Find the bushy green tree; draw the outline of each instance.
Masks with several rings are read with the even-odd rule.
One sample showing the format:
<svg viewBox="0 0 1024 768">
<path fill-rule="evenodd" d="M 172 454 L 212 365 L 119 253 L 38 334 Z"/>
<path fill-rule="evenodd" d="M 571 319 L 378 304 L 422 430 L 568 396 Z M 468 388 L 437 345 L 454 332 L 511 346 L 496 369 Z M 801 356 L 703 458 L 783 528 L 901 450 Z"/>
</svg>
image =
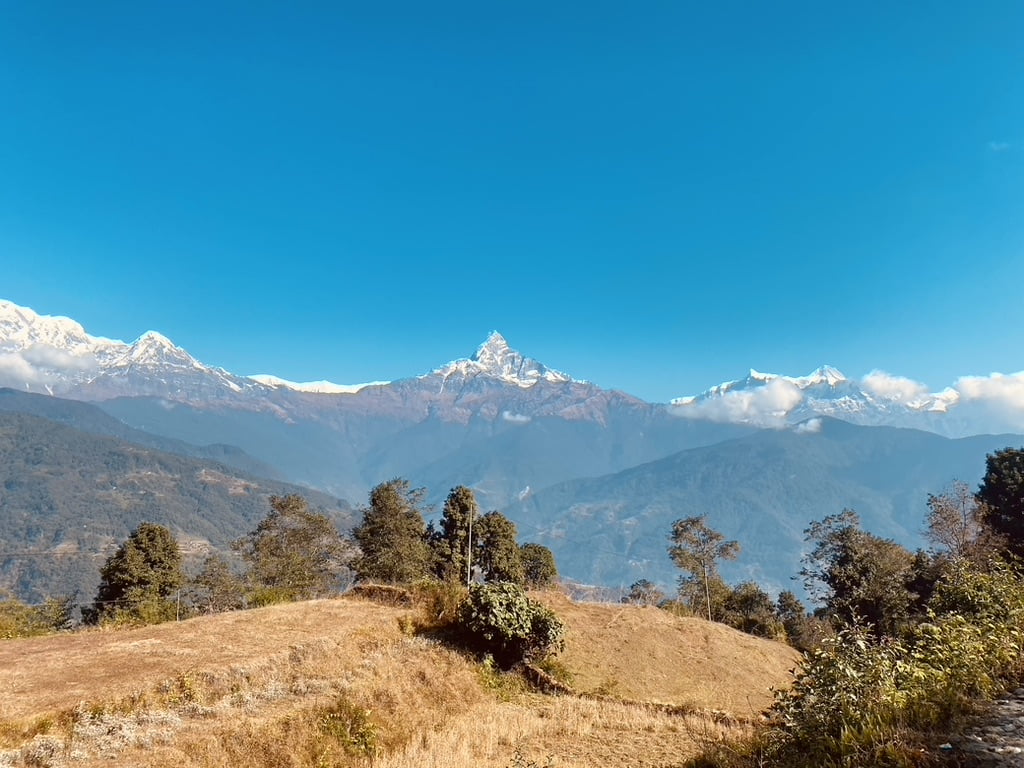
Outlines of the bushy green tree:
<svg viewBox="0 0 1024 768">
<path fill-rule="evenodd" d="M 1024 449 L 1013 449 L 1009 447 L 986 456 L 986 471 L 977 495 L 978 501 L 987 507 L 986 519 L 994 532 L 1004 537 L 1006 549 L 1016 557 L 1024 557 Z"/>
<path fill-rule="evenodd" d="M 891 540 L 878 537 L 861 529 L 859 518 L 853 510 L 848 509 L 810 524 L 805 535 L 813 550 L 804 558 L 801 573 L 808 592 L 824 604 L 830 614 L 840 623 L 849 624 L 862 619 L 880 635 L 895 635 L 911 616 L 917 595 L 909 588 L 915 576 L 913 555 Z"/>
<path fill-rule="evenodd" d="M 146 522 L 141 524 L 104 564 L 100 571 L 101 579 L 93 609 L 85 613 L 85 619 L 94 622 L 115 620 L 150 623 L 171 620 L 180 615 L 180 592 L 185 580 L 178 542 L 169 529 L 161 525 Z"/>
<path fill-rule="evenodd" d="M 550 549 L 542 545 L 534 543 L 524 543 L 520 548 L 520 558 L 523 566 L 526 586 L 532 589 L 546 589 L 554 586 L 558 578 L 558 571 L 555 557 Z"/>
<path fill-rule="evenodd" d="M 505 582 L 496 582 L 487 584 L 471 584 L 469 598 L 460 608 L 458 624 L 467 642 L 474 650 L 491 655 L 500 666 L 507 668 L 519 662 L 539 659 L 564 647 L 564 625 L 550 609 L 529 597 L 521 586 Z"/>
<path fill-rule="evenodd" d="M 420 506 L 424 495 L 420 489 L 411 489 L 406 479 L 397 478 L 376 486 L 370 493 L 369 506 L 362 509 L 362 521 L 352 532 L 361 552 L 354 562 L 354 569 L 360 581 L 374 580 L 389 583 L 403 583 L 426 577 L 430 574 L 433 557 L 427 539 L 425 522 Z"/>
<path fill-rule="evenodd" d="M 774 638 L 783 634 L 783 626 L 776 613 L 772 599 L 760 586 L 753 582 L 747 581 L 734 586 L 725 598 L 723 607 L 724 623 L 748 634 L 763 637 Z"/>
<path fill-rule="evenodd" d="M 235 542 L 233 546 L 249 566 L 248 578 L 253 588 L 253 601 L 258 604 L 308 599 L 336 594 L 348 571 L 347 565 L 355 553 L 327 517 L 309 510 L 307 501 L 300 495 L 270 496 L 271 510 L 252 532 Z"/>
<path fill-rule="evenodd" d="M 685 582 L 699 581 L 704 587 L 708 621 L 714 616 L 710 582 L 718 576 L 718 561 L 725 559 L 735 559 L 741 549 L 737 541 L 726 541 L 723 535 L 706 525 L 706 516 L 696 516 L 677 520 L 673 524 L 670 539 L 672 543 L 668 550 L 670 556 L 675 564 L 690 575 L 681 577 L 680 585 L 685 588 Z"/>
<path fill-rule="evenodd" d="M 525 572 L 518 543 L 516 526 L 507 517 L 496 511 L 491 511 L 482 516 L 479 522 L 476 548 L 476 561 L 481 570 L 484 580 L 490 582 L 497 581 L 510 582 L 522 585 L 525 581 Z"/>
</svg>

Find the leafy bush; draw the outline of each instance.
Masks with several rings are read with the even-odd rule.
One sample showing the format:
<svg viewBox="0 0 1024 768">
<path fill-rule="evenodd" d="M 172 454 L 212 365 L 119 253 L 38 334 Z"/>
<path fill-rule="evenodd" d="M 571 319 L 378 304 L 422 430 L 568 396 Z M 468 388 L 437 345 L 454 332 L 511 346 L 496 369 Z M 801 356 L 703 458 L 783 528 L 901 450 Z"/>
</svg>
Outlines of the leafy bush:
<svg viewBox="0 0 1024 768">
<path fill-rule="evenodd" d="M 564 647 L 564 625 L 552 611 L 527 595 L 523 588 L 511 583 L 498 582 L 487 584 L 475 584 L 470 589 L 469 598 L 460 608 L 458 625 L 470 647 L 478 652 L 491 654 L 500 666 L 507 668 L 517 663 L 541 658 Z"/>
</svg>

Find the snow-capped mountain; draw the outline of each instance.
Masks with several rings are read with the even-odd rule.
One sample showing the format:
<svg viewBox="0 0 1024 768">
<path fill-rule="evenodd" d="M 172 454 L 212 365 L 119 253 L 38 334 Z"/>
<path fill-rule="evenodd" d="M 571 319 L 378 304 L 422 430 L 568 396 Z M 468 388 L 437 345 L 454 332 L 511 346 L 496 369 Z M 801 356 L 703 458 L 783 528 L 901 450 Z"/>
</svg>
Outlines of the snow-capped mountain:
<svg viewBox="0 0 1024 768">
<path fill-rule="evenodd" d="M 860 379 L 851 379 L 835 368 L 825 364 L 806 376 L 793 377 L 760 372 L 752 369 L 746 377 L 716 385 L 698 395 L 676 398 L 670 402 L 671 411 L 679 416 L 763 427 L 776 427 L 797 424 L 818 416 L 826 416 L 865 426 L 896 426 L 923 429 L 946 435 L 962 435 L 1005 430 L 1024 426 L 1024 412 L 1016 419 L 1012 413 L 1003 412 L 998 418 L 980 419 L 993 403 L 970 402 L 978 399 L 962 392 L 964 379 L 958 381 L 958 387 L 949 387 L 939 392 L 930 392 L 921 383 L 875 370 Z M 976 423 L 970 427 L 970 415 Z"/>
<path fill-rule="evenodd" d="M 569 375 L 549 368 L 543 364 L 510 348 L 504 337 L 498 331 L 492 331 L 471 358 L 455 360 L 435 370 L 423 377 L 431 376 L 472 378 L 478 376 L 494 378 L 521 388 L 531 388 L 541 380 L 553 383 L 566 383 L 574 381 Z"/>
<path fill-rule="evenodd" d="M 154 331 L 148 331 L 131 343 L 89 335 L 78 322 L 66 317 L 42 315 L 8 301 L 0 301 L 0 385 L 24 391 L 70 396 L 82 399 L 104 399 L 112 397 L 149 395 L 187 398 L 216 395 L 219 391 L 239 393 L 260 385 L 245 378 L 237 377 L 222 369 L 204 365 L 164 336 Z"/>
</svg>

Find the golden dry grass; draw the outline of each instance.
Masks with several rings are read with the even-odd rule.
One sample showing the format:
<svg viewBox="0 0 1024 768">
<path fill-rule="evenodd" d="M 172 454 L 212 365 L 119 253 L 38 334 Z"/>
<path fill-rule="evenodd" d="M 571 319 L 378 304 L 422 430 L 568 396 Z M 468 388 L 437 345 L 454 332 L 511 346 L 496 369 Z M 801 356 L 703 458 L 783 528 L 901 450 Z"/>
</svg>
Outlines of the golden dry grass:
<svg viewBox="0 0 1024 768">
<path fill-rule="evenodd" d="M 619 698 L 720 710 L 739 716 L 754 716 L 772 703 L 771 689 L 787 683 L 800 655 L 793 649 L 780 643 L 747 635 L 726 626 L 694 618 L 680 618 L 656 607 L 572 602 L 559 592 L 537 595 L 567 623 L 568 645 L 560 659 L 574 674 L 574 687 L 583 692 L 607 692 Z"/>
<path fill-rule="evenodd" d="M 506 683 L 481 674 L 480 665 L 438 644 L 401 631 L 411 625 L 409 609 L 342 599 L 283 605 L 131 630 L 97 631 L 0 643 L 0 765 L 163 766 L 169 768 L 343 766 L 466 768 L 507 768 L 516 750 L 542 766 L 550 755 L 559 768 L 678 765 L 693 746 L 695 733 L 716 734 L 721 729 L 698 716 L 686 718 L 635 704 L 504 691 Z M 567 622 L 569 637 L 564 659 L 583 691 L 612 687 L 623 698 L 747 713 L 767 700 L 766 687 L 785 684 L 796 656 L 784 646 L 747 637 L 726 628 L 634 606 L 576 605 L 559 596 L 544 597 Z M 340 709 L 355 714 L 352 737 L 333 714 Z M 360 726 L 372 737 L 361 742 Z"/>
</svg>

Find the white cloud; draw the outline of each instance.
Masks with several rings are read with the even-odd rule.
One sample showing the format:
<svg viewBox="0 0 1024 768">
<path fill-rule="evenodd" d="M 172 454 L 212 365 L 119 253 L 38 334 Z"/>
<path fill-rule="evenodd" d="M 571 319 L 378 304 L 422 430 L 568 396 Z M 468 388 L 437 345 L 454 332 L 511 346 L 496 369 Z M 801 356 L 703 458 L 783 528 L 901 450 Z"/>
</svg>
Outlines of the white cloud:
<svg viewBox="0 0 1024 768">
<path fill-rule="evenodd" d="M 793 431 L 798 434 L 815 434 L 821 431 L 823 423 L 821 418 L 813 418 L 795 425 Z"/>
<path fill-rule="evenodd" d="M 928 389 L 926 385 L 908 378 L 891 374 L 877 369 L 872 371 L 861 379 L 861 384 L 867 392 L 876 396 L 906 404 L 921 400 L 928 395 Z"/>
<path fill-rule="evenodd" d="M 968 401 L 984 401 L 992 405 L 1015 412 L 1024 412 L 1024 371 L 1011 374 L 994 373 L 987 376 L 967 376 L 959 378 L 954 385 L 955 389 L 960 393 L 962 399 Z"/>
<path fill-rule="evenodd" d="M 763 386 L 747 390 L 732 390 L 710 399 L 698 399 L 688 402 L 680 401 L 670 412 L 680 416 L 732 423 L 746 423 L 757 426 L 770 427 L 784 427 L 787 414 L 802 403 L 804 398 L 802 391 L 792 382 L 782 378 L 772 380 Z"/>
<path fill-rule="evenodd" d="M 96 369 L 99 365 L 93 355 L 76 355 L 52 346 L 43 344 L 36 344 L 22 351 L 22 356 L 28 363 L 49 368 L 64 370 L 87 371 Z"/>
<path fill-rule="evenodd" d="M 11 353 L 0 354 L 0 385 L 22 388 L 27 384 L 39 383 L 43 378 L 40 374 L 23 356 L 19 351 Z"/>
<path fill-rule="evenodd" d="M 504 410 L 501 415 L 505 421 L 517 424 L 524 424 L 529 422 L 533 419 L 529 416 L 521 414 L 517 414 L 507 410 Z"/>
<path fill-rule="evenodd" d="M 1008 150 L 1012 148 L 1012 144 L 1008 142 L 1002 141 L 991 141 L 987 144 L 990 151 L 997 152 L 1003 152 Z"/>
</svg>

